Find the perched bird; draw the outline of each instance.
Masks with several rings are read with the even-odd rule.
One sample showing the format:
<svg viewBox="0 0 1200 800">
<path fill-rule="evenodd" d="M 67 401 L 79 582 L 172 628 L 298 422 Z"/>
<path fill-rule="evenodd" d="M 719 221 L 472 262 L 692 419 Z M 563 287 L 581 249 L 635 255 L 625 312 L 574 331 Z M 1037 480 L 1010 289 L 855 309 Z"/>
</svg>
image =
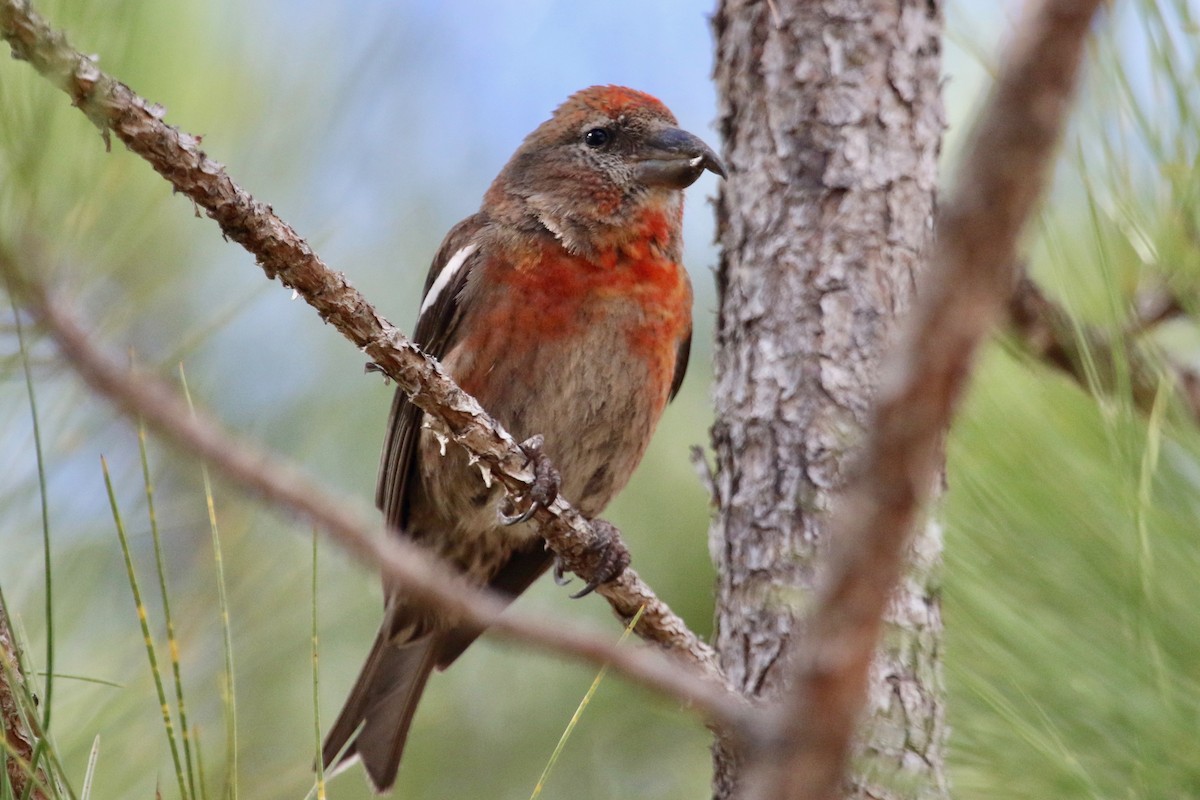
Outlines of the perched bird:
<svg viewBox="0 0 1200 800">
<path fill-rule="evenodd" d="M 544 504 L 558 491 L 587 517 L 594 519 L 631 476 L 668 401 L 678 389 L 687 366 L 691 329 L 691 286 L 681 262 L 683 193 L 706 169 L 724 177 L 722 161 L 699 138 L 678 128 L 675 118 L 659 99 L 618 86 L 595 86 L 572 95 L 522 143 L 487 191 L 480 210 L 451 229 L 431 265 L 413 339 L 497 420 L 543 465 L 553 463 L 559 475 L 538 468 Z M 503 489 L 487 484 L 461 448 L 440 442 L 422 423 L 422 413 L 399 391 L 393 403 L 381 460 L 376 499 L 390 528 L 437 553 L 474 581 L 515 598 L 554 561 L 526 514 L 508 515 Z M 406 600 L 401 586 L 385 586 L 386 612 L 374 646 L 322 750 L 325 766 L 361 758 L 373 787 L 382 793 L 393 785 L 413 713 L 431 670 L 451 664 L 481 631 L 447 624 Z M 609 559 L 605 581 L 617 576 L 629 559 L 622 551 Z"/>
</svg>

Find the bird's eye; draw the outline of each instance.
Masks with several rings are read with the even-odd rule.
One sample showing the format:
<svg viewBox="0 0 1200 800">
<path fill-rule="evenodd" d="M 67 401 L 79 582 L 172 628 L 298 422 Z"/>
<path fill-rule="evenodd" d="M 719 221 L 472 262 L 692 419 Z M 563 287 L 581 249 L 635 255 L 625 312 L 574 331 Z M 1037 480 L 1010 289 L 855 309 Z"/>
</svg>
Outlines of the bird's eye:
<svg viewBox="0 0 1200 800">
<path fill-rule="evenodd" d="M 610 134 L 605 128 L 595 128 L 586 132 L 584 139 L 585 144 L 592 148 L 600 148 L 607 145 L 611 138 Z"/>
</svg>

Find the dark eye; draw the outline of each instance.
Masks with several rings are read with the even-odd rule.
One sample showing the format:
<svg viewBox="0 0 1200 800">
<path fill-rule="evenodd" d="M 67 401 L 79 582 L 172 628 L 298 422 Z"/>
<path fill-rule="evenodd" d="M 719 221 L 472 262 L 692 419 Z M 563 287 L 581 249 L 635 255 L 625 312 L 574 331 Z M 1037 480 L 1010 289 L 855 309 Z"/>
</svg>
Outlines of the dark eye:
<svg viewBox="0 0 1200 800">
<path fill-rule="evenodd" d="M 611 137 L 610 133 L 605 128 L 595 128 L 586 132 L 584 139 L 585 144 L 592 148 L 600 148 L 606 145 L 610 141 Z"/>
</svg>

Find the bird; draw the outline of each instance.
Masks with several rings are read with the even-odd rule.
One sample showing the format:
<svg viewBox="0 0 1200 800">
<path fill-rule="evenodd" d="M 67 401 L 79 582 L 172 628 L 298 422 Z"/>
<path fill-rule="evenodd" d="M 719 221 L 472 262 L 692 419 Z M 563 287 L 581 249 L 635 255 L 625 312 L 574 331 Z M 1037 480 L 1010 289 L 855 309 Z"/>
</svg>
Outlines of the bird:
<svg viewBox="0 0 1200 800">
<path fill-rule="evenodd" d="M 706 170 L 725 178 L 723 161 L 698 137 L 680 128 L 675 117 L 658 98 L 624 86 L 590 86 L 571 95 L 522 142 L 487 190 L 479 211 L 451 228 L 437 252 L 426 279 L 413 340 L 518 441 L 537 469 L 526 512 L 518 514 L 500 486 L 485 480 L 464 449 L 437 436 L 402 390 L 394 396 L 380 461 L 375 499 L 390 530 L 427 548 L 474 582 L 512 600 L 555 563 L 529 516 L 560 494 L 593 521 L 630 478 L 668 401 L 674 397 L 686 372 L 691 340 L 692 288 L 682 262 L 683 191 Z M 431 671 L 448 667 L 480 633 L 479 629 L 444 620 L 406 598 L 402 586 L 385 582 L 385 615 L 373 646 L 343 708 L 322 745 L 322 764 L 337 771 L 359 759 L 373 788 L 382 794 L 392 788 L 415 710 Z M 629 560 L 623 548 L 615 547 L 602 562 L 598 583 L 616 578 Z"/>
</svg>

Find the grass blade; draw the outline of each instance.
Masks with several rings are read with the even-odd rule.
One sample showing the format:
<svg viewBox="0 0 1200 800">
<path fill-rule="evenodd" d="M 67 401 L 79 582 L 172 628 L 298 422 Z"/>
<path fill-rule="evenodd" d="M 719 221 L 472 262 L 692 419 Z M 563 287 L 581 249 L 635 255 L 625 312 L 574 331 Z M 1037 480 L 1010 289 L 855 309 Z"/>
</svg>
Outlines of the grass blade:
<svg viewBox="0 0 1200 800">
<path fill-rule="evenodd" d="M 178 783 L 181 798 L 188 798 L 177 740 L 148 619 L 148 615 L 140 590 L 125 529 L 106 460 L 102 455 L 101 462 L 105 485 L 120 543 L 127 573 L 127 577 L 132 591 L 148 657 L 161 709 L 165 729 Z"/>
<path fill-rule="evenodd" d="M 45 738 L 38 726 L 38 704 L 27 678 L 31 674 L 24 664 L 22 643 L 27 640 L 18 623 L 10 614 L 2 591 L 0 591 L 0 624 L 7 623 L 5 632 L 11 648 L 0 652 L 0 669 L 3 673 L 3 683 L 8 689 L 7 696 L 0 701 L 10 704 L 9 712 L 15 711 L 17 718 L 24 721 L 28 728 L 24 735 L 36 737 L 40 743 Z M 31 761 L 13 748 L 3 727 L 4 715 L 0 714 L 0 790 L 0 799 L 9 800 L 16 797 L 12 780 L 8 774 L 9 764 L 16 764 L 18 768 L 29 780 L 22 794 L 22 798 L 36 792 L 35 798 L 59 797 L 59 785 L 51 771 L 57 768 L 57 777 L 61 780 L 64 773 L 48 741 L 45 748 L 45 765 L 35 770 Z M 68 785 L 68 792 L 73 800 L 74 796 Z"/>
<path fill-rule="evenodd" d="M 80 800 L 90 800 L 91 792 L 96 765 L 98 760 L 100 740 L 100 736 L 96 735 L 89 756 L 84 779 L 81 791 Z"/>
<path fill-rule="evenodd" d="M 237 717 L 232 641 L 228 598 L 224 570 L 222 550 L 209 471 L 203 462 L 201 468 L 212 541 L 217 580 L 219 609 L 223 635 L 225 682 L 225 695 L 226 752 L 228 767 L 226 785 L 222 795 L 229 800 L 237 800 L 238 771 Z M 194 407 L 182 363 L 179 367 L 182 388 L 190 410 L 194 413 Z"/>
<path fill-rule="evenodd" d="M 54 661 L 53 588 L 49 513 L 44 456 L 34 383 L 20 315 L 14 298 L 10 292 L 10 303 L 12 308 L 30 410 L 38 480 L 42 526 L 44 561 L 46 643 L 46 659 L 45 670 L 47 674 L 42 695 L 42 713 L 41 726 L 42 734 L 39 738 L 32 757 L 31 770 L 36 771 L 46 746 L 46 740 L 50 727 L 52 706 Z M 32 781 L 26 788 L 22 800 L 28 800 L 33 786 Z"/>
<path fill-rule="evenodd" d="M 54 676 L 61 680 L 75 681 L 111 687 L 121 689 L 126 688 L 124 684 L 109 680 L 90 676 L 58 672 Z M 39 672 L 37 674 L 44 677 L 47 673 Z"/>
<path fill-rule="evenodd" d="M 189 792 L 187 797 L 196 798 L 195 778 L 180 663 L 180 653 L 171 612 L 165 565 L 154 502 L 154 486 L 149 467 L 144 423 L 139 418 L 138 429 L 139 453 L 141 464 L 157 573 L 162 601 L 175 694 L 176 706 L 180 723 L 180 736 L 182 740 L 185 766 Z"/>
<path fill-rule="evenodd" d="M 546 766 L 540 776 L 529 800 L 535 800 L 540 796 L 551 773 L 565 747 L 566 742 L 570 737 L 599 686 L 606 676 L 609 668 L 607 664 L 600 669 L 588 690 L 582 699 L 555 747 Z M 618 645 L 623 644 L 636 626 L 644 611 L 644 606 L 639 609 L 623 632 L 618 641 Z"/>
<path fill-rule="evenodd" d="M 311 645 L 312 667 L 313 711 L 315 742 L 315 757 L 316 779 L 315 790 L 317 800 L 326 800 L 325 776 L 322 755 L 322 742 L 319 706 L 319 648 L 318 625 L 318 533 L 315 527 L 312 532 L 312 584 Z"/>
<path fill-rule="evenodd" d="M 206 781 L 202 749 L 202 742 L 200 734 L 200 728 L 198 724 L 194 729 L 194 736 L 196 755 L 196 761 L 200 794 L 200 800 L 208 800 L 210 798 Z"/>
</svg>

